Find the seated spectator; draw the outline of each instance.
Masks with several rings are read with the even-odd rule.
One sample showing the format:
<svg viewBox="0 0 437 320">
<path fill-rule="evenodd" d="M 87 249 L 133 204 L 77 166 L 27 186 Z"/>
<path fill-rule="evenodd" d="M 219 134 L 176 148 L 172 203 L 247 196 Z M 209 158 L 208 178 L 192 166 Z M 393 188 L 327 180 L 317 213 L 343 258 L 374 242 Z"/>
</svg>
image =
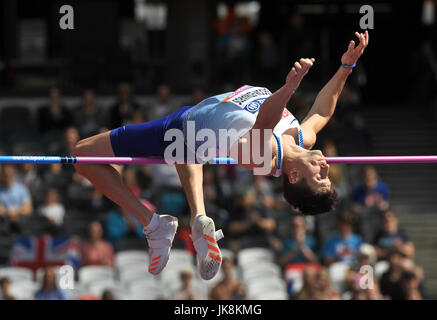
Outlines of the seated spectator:
<svg viewBox="0 0 437 320">
<path fill-rule="evenodd" d="M 68 298 L 66 294 L 62 289 L 58 287 L 55 271 L 54 271 L 53 267 L 46 267 L 43 279 L 43 283 L 41 289 L 35 293 L 35 300 L 67 300 Z"/>
<path fill-rule="evenodd" d="M 401 280 L 401 285 L 403 292 L 404 298 L 407 300 L 422 300 L 424 299 L 420 288 L 420 280 L 418 276 L 413 272 L 412 272 L 407 271 L 403 273 Z"/>
<path fill-rule="evenodd" d="M 410 238 L 404 230 L 398 227 L 399 223 L 398 219 L 395 213 L 391 210 L 387 210 L 389 211 L 384 212 L 382 219 L 382 230 L 376 235 L 374 243 L 375 244 L 379 260 L 380 259 L 386 259 L 389 251 L 392 249 L 395 249 L 402 253 L 405 256 L 409 258 L 413 258 L 415 253 L 415 248 L 413 243 Z"/>
<path fill-rule="evenodd" d="M 152 120 L 161 118 L 169 114 L 173 111 L 173 107 L 171 103 L 170 102 L 170 90 L 169 86 L 165 84 L 162 84 L 158 87 L 157 92 L 156 103 L 153 105 L 152 110 L 152 115 L 153 119 Z"/>
<path fill-rule="evenodd" d="M 363 243 L 360 247 L 357 256 L 357 263 L 351 266 L 347 272 L 345 278 L 345 288 L 343 293 L 343 297 L 349 297 L 353 299 L 354 294 L 361 295 L 356 291 L 361 289 L 362 283 L 367 278 L 362 278 L 367 275 L 370 282 L 370 276 L 368 276 L 367 271 L 363 271 L 365 267 L 369 266 L 373 266 L 376 261 L 376 253 L 375 249 L 371 244 Z M 366 285 L 370 288 L 372 285 L 366 282 L 363 284 Z M 376 281 L 375 277 L 372 278 Z M 366 300 L 367 298 L 367 292 L 366 294 Z M 375 292 L 371 293 L 374 294 Z"/>
<path fill-rule="evenodd" d="M 89 242 L 82 245 L 82 257 L 83 265 L 93 265 L 114 266 L 114 253 L 111 244 L 103 240 L 103 229 L 101 223 L 97 221 L 95 221 L 90 224 L 89 229 Z"/>
<path fill-rule="evenodd" d="M 0 216 L 8 217 L 12 221 L 17 221 L 20 215 L 30 215 L 33 211 L 32 198 L 26 186 L 16 181 L 15 177 L 16 175 L 16 170 L 14 166 L 9 164 L 4 164 L 1 169 L 0 186 Z"/>
<path fill-rule="evenodd" d="M 139 111 L 139 106 L 132 97 L 132 89 L 129 83 L 121 83 L 119 86 L 119 96 L 117 101 L 114 105 L 110 107 L 109 112 L 109 128 L 113 129 L 119 127 L 123 126 L 127 124 L 131 121 L 133 112 Z"/>
<path fill-rule="evenodd" d="M 70 111 L 62 104 L 60 90 L 57 88 L 50 88 L 50 101 L 48 106 L 43 106 L 39 108 L 37 116 L 38 122 L 39 133 L 43 135 L 53 135 L 54 138 L 64 130 L 64 129 L 72 124 L 72 117 Z"/>
<path fill-rule="evenodd" d="M 139 169 L 136 175 L 137 176 L 138 186 L 143 190 L 149 190 L 153 185 L 153 179 L 151 171 L 151 167 L 147 165 L 141 165 L 137 168 Z"/>
<path fill-rule="evenodd" d="M 303 285 L 301 291 L 297 294 L 296 298 L 299 300 L 313 300 L 316 298 L 315 295 L 315 290 L 318 272 L 313 268 L 313 267 L 309 266 L 304 269 L 302 277 L 303 277 Z"/>
<path fill-rule="evenodd" d="M 271 181 L 268 177 L 260 175 L 253 175 L 253 185 L 256 191 L 257 195 L 257 196 L 261 201 L 265 207 L 270 208 L 277 208 L 279 204 L 280 206 L 280 201 L 276 201 L 279 200 L 275 198 L 273 185 Z"/>
<path fill-rule="evenodd" d="M 10 287 L 11 283 L 9 279 L 10 278 L 4 277 L 0 279 L 0 300 L 15 300 L 15 299 L 9 292 Z"/>
<path fill-rule="evenodd" d="M 340 164 L 330 164 L 330 169 L 328 174 L 332 184 L 335 188 L 338 194 L 340 200 L 343 201 L 347 199 L 348 193 L 347 184 L 345 178 L 345 169 L 344 165 Z M 337 157 L 338 153 L 336 144 L 331 140 L 325 140 L 322 146 L 322 150 L 323 154 L 327 157 Z"/>
<path fill-rule="evenodd" d="M 104 114 L 102 109 L 97 105 L 94 92 L 88 89 L 83 92 L 83 101 L 81 105 L 77 109 L 74 113 L 75 117 L 74 121 L 75 125 L 79 130 L 80 136 L 84 138 L 91 136 L 98 133 L 99 129 L 105 125 L 105 119 Z"/>
<path fill-rule="evenodd" d="M 57 154 L 69 156 L 71 152 L 77 143 L 80 139 L 80 137 L 79 130 L 75 127 L 69 127 L 64 130 L 63 141 L 63 143 L 62 150 Z"/>
<path fill-rule="evenodd" d="M 233 261 L 229 258 L 224 258 L 222 262 L 222 266 L 223 278 L 216 286 L 212 288 L 210 295 L 210 299 L 215 300 L 245 300 L 245 289 L 243 284 L 239 280 L 234 278 L 234 265 Z"/>
<path fill-rule="evenodd" d="M 315 240 L 310 236 L 306 234 L 306 225 L 305 218 L 299 215 L 294 217 L 292 226 L 293 230 L 293 237 L 288 239 L 284 239 L 283 250 L 282 255 L 279 260 L 279 264 L 282 266 L 286 266 L 287 264 L 303 262 L 317 262 L 318 259 L 316 254 L 314 253 L 315 247 Z"/>
<path fill-rule="evenodd" d="M 65 215 L 65 208 L 59 200 L 59 196 L 58 192 L 54 189 L 49 189 L 46 193 L 45 204 L 41 206 L 38 210 L 39 214 L 46 217 L 53 225 L 59 226 L 63 224 L 63 220 Z"/>
<path fill-rule="evenodd" d="M 389 210 L 384 212 L 382 220 L 383 220 L 383 224 L 382 229 L 376 236 L 374 242 L 377 251 L 378 259 L 386 259 L 389 251 L 392 249 L 395 249 L 400 252 L 405 256 L 409 258 L 413 258 L 415 254 L 415 248 L 414 244 L 409 237 L 406 232 L 398 227 L 398 219 L 396 215 L 393 211 Z"/>
<path fill-rule="evenodd" d="M 386 272 L 382 274 L 381 279 L 381 290 L 383 294 L 389 297 L 393 300 L 400 300 L 404 299 L 403 292 L 401 281 L 403 273 L 403 268 L 402 263 L 403 257 L 401 253 L 396 250 L 389 251 L 388 259 L 389 263 L 389 268 Z"/>
<path fill-rule="evenodd" d="M 31 163 L 23 163 L 19 168 L 16 178 L 17 182 L 21 183 L 27 187 L 32 197 L 33 201 L 43 201 L 44 195 L 43 182 L 35 164 Z"/>
<path fill-rule="evenodd" d="M 388 254 L 389 268 L 381 277 L 380 285 L 383 295 L 390 297 L 393 300 L 400 300 L 426 298 L 426 294 L 423 282 L 424 277 L 423 270 L 421 267 L 415 265 L 411 259 L 407 258 L 400 252 L 396 249 L 392 249 Z"/>
<path fill-rule="evenodd" d="M 124 168 L 123 173 L 122 175 L 124 184 L 128 187 L 133 194 L 138 197 L 141 195 L 141 189 L 138 185 L 135 171 L 131 168 L 127 167 L 128 168 Z"/>
<path fill-rule="evenodd" d="M 195 106 L 206 98 L 205 95 L 204 91 L 202 87 L 194 87 L 193 91 L 192 89 L 191 99 L 183 103 L 183 105 L 188 106 Z"/>
<path fill-rule="evenodd" d="M 321 269 L 317 274 L 315 283 L 314 294 L 314 298 L 317 300 L 339 300 L 341 299 L 339 293 L 336 292 L 332 287 L 329 275 L 327 269 Z"/>
<path fill-rule="evenodd" d="M 106 219 L 106 231 L 107 239 L 114 245 L 118 240 L 126 238 L 130 236 L 141 238 L 145 238 L 143 231 L 143 227 L 140 222 L 122 208 L 118 207 L 117 209 L 109 212 Z M 143 199 L 140 201 L 151 211 L 155 213 L 156 209 L 149 201 Z"/>
<path fill-rule="evenodd" d="M 146 122 L 146 119 L 143 112 L 140 110 L 136 110 L 131 113 L 131 116 L 129 120 L 126 124 L 128 125 L 139 124 Z"/>
<path fill-rule="evenodd" d="M 363 208 L 376 208 L 382 211 L 388 210 L 389 204 L 389 189 L 383 182 L 379 181 L 378 175 L 376 169 L 370 166 L 366 166 L 364 170 L 363 179 L 363 183 L 355 188 L 353 192 L 354 211 L 359 212 Z"/>
<path fill-rule="evenodd" d="M 262 204 L 256 203 L 255 192 L 254 188 L 242 188 L 235 199 L 235 206 L 230 215 L 228 225 L 226 226 L 227 232 L 232 239 L 237 241 L 235 245 L 241 248 L 258 246 L 263 247 L 270 247 L 270 237 L 276 228 L 276 222 L 270 214 L 269 210 Z"/>
<path fill-rule="evenodd" d="M 111 290 L 107 289 L 102 293 L 101 301 L 102 300 L 115 300 L 114 296 Z"/>
<path fill-rule="evenodd" d="M 69 170 L 65 170 L 65 167 L 60 163 L 54 163 L 50 164 L 48 170 L 45 171 L 43 175 L 43 182 L 46 188 L 52 188 L 58 190 L 63 196 L 66 190 L 66 189 L 71 182 L 72 174 Z"/>
<path fill-rule="evenodd" d="M 350 212 L 345 212 L 340 215 L 338 223 L 339 235 L 330 237 L 323 245 L 321 254 L 324 264 L 329 265 L 334 262 L 344 262 L 350 264 L 354 264 L 356 261 L 356 255 L 362 242 L 361 236 L 357 235 L 352 232 L 354 220 L 354 216 Z"/>
<path fill-rule="evenodd" d="M 192 278 L 193 276 L 191 270 L 186 269 L 188 270 L 182 270 L 180 273 L 180 278 L 182 285 L 181 289 L 180 289 L 173 294 L 172 299 L 175 300 L 198 300 L 199 296 L 197 292 L 192 287 Z"/>
</svg>

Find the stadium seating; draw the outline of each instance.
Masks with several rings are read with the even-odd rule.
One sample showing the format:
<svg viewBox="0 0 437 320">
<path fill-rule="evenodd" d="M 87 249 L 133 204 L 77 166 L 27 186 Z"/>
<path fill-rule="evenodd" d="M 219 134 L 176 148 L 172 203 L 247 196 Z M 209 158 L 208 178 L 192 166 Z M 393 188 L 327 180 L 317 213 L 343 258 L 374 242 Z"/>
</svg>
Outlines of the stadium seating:
<svg viewBox="0 0 437 320">
<path fill-rule="evenodd" d="M 4 268 L 0 268 L 0 278 L 5 277 L 9 278 L 9 279 L 12 283 L 24 281 L 25 282 L 32 282 L 33 280 L 33 273 L 30 269 L 21 267 L 2 267 Z"/>
<path fill-rule="evenodd" d="M 85 285 L 98 280 L 115 279 L 115 272 L 113 268 L 105 266 L 85 266 L 81 268 L 80 268 L 78 272 L 78 278 L 80 283 Z"/>
</svg>

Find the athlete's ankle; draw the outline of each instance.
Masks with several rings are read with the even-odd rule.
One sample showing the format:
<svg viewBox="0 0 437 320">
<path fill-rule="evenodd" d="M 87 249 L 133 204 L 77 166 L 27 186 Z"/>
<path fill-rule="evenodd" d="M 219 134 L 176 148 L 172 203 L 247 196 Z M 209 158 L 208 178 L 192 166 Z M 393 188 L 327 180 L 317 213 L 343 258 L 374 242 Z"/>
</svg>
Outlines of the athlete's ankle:
<svg viewBox="0 0 437 320">
<path fill-rule="evenodd" d="M 144 232 L 151 232 L 155 230 L 159 227 L 159 215 L 156 213 L 154 213 L 148 224 L 144 226 Z"/>
</svg>

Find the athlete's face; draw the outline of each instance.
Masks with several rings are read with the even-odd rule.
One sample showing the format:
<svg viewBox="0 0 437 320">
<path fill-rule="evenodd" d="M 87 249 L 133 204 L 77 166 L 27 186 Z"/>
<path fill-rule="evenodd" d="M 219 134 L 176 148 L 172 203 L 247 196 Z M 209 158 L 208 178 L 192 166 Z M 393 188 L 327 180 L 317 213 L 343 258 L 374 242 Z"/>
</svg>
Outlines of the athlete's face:
<svg viewBox="0 0 437 320">
<path fill-rule="evenodd" d="M 321 151 L 318 150 L 308 151 L 308 152 L 304 160 L 304 168 L 302 171 L 302 177 L 305 178 L 307 183 L 312 190 L 318 192 L 323 193 L 327 192 L 331 190 L 331 182 L 328 175 L 329 171 L 329 164 L 327 164 L 326 160 Z"/>
</svg>

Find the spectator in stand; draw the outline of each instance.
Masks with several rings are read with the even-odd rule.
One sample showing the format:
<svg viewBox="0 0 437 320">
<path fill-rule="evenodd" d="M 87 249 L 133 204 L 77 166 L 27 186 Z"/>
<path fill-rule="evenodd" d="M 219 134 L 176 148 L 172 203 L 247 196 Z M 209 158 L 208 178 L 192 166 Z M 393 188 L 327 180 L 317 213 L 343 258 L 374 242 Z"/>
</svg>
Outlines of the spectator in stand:
<svg viewBox="0 0 437 320">
<path fill-rule="evenodd" d="M 127 167 L 123 169 L 123 173 L 122 175 L 124 184 L 130 189 L 132 193 L 138 197 L 141 195 L 141 189 L 138 184 L 137 181 L 136 173 L 135 172 L 132 168 Z"/>
<path fill-rule="evenodd" d="M 72 179 L 71 172 L 65 168 L 62 164 L 58 163 L 54 163 L 49 165 L 49 169 L 43 174 L 43 183 L 46 188 L 52 188 L 58 190 L 62 196 L 65 192 Z"/>
<path fill-rule="evenodd" d="M 195 289 L 192 288 L 192 279 L 193 275 L 191 270 L 187 269 L 186 270 L 182 270 L 180 273 L 180 278 L 182 285 L 181 289 L 180 289 L 173 294 L 172 299 L 175 300 L 198 300 L 199 296 Z"/>
<path fill-rule="evenodd" d="M 355 188 L 353 192 L 354 212 L 360 212 L 362 208 L 375 208 L 381 211 L 387 210 L 389 206 L 389 190 L 387 186 L 382 182 L 378 179 L 378 174 L 375 168 L 370 166 L 366 166 L 364 170 L 363 183 Z"/>
<path fill-rule="evenodd" d="M 265 176 L 259 175 L 252 175 L 253 185 L 256 191 L 258 197 L 266 208 L 277 208 L 281 202 L 275 197 L 273 185 L 270 179 Z"/>
<path fill-rule="evenodd" d="M 63 144 L 62 149 L 58 151 L 60 152 L 57 154 L 69 156 L 75 145 L 76 145 L 80 138 L 79 131 L 76 127 L 69 127 L 65 129 L 63 138 Z"/>
<path fill-rule="evenodd" d="M 413 272 L 411 272 L 407 271 L 403 273 L 401 280 L 401 286 L 403 290 L 403 294 L 405 299 L 408 300 L 422 300 L 424 299 L 420 288 L 420 280 L 418 276 Z"/>
<path fill-rule="evenodd" d="M 354 299 L 354 295 L 360 296 L 359 290 L 361 289 L 361 282 L 366 280 L 363 276 L 368 276 L 368 272 L 361 268 L 366 268 L 369 266 L 373 266 L 376 261 L 376 252 L 375 248 L 371 244 L 363 243 L 360 247 L 357 256 L 357 263 L 354 265 L 352 265 L 346 274 L 344 284 L 345 284 L 345 288 L 342 296 L 346 299 L 350 298 Z M 374 289 L 370 295 L 373 299 L 375 295 L 379 295 L 379 286 L 378 289 Z M 367 290 L 371 290 L 370 287 L 371 285 L 367 282 L 363 282 L 369 286 Z M 368 294 L 369 293 L 365 292 L 365 298 L 368 299 Z M 374 283 L 377 283 L 376 278 L 374 275 Z"/>
<path fill-rule="evenodd" d="M 97 221 L 95 221 L 90 224 L 89 229 L 89 242 L 82 245 L 82 255 L 83 265 L 93 265 L 114 266 L 114 253 L 111 244 L 103 240 L 103 229 L 101 223 Z"/>
<path fill-rule="evenodd" d="M 340 201 L 344 201 L 347 200 L 348 194 L 347 184 L 345 180 L 345 166 L 341 164 L 330 164 L 330 169 L 328 174 L 332 184 L 335 188 L 338 194 Z M 324 140 L 321 150 L 326 157 L 337 157 L 338 153 L 336 144 L 331 140 Z"/>
<path fill-rule="evenodd" d="M 21 165 L 16 177 L 17 182 L 24 184 L 28 189 L 33 199 L 34 203 L 41 203 L 44 198 L 44 193 L 43 182 L 40 174 L 37 169 L 36 165 L 32 163 L 26 163 Z"/>
<path fill-rule="evenodd" d="M 404 299 L 402 284 L 401 282 L 404 271 L 403 264 L 403 256 L 400 252 L 396 250 L 391 250 L 388 256 L 389 268 L 386 272 L 382 274 L 380 282 L 381 290 L 383 295 L 389 297 L 393 300 L 400 300 Z"/>
<path fill-rule="evenodd" d="M 387 210 L 389 211 L 384 212 L 382 220 L 383 220 L 383 224 L 382 229 L 376 236 L 374 242 L 375 248 L 376 246 L 377 254 L 379 259 L 387 259 L 388 253 L 390 250 L 395 249 L 407 257 L 413 259 L 415 254 L 415 248 L 414 244 L 409 237 L 406 232 L 398 227 L 398 219 L 396 215 L 392 210 Z"/>
<path fill-rule="evenodd" d="M 284 241 L 283 247 L 283 251 L 282 255 L 279 260 L 279 264 L 284 267 L 289 264 L 303 262 L 317 262 L 318 258 L 314 252 L 315 248 L 315 240 L 311 236 L 306 234 L 306 222 L 303 216 L 298 215 L 294 217 L 292 226 L 293 230 L 293 234 L 292 238 L 286 239 Z"/>
<path fill-rule="evenodd" d="M 356 256 L 362 242 L 362 237 L 353 233 L 353 226 L 355 219 L 354 215 L 348 212 L 343 212 L 339 218 L 338 225 L 339 235 L 327 239 L 323 246 L 321 254 L 324 264 L 329 265 L 334 262 L 341 261 L 350 264 L 356 263 Z"/>
<path fill-rule="evenodd" d="M 389 261 L 389 269 L 382 275 L 380 284 L 382 293 L 394 300 L 417 299 L 422 298 L 426 299 L 427 297 L 426 291 L 424 285 L 424 272 L 422 267 L 416 265 L 413 260 L 405 256 L 396 249 L 392 249 L 389 253 L 388 259 Z"/>
<path fill-rule="evenodd" d="M 196 105 L 206 98 L 205 95 L 204 89 L 201 87 L 197 86 L 196 88 L 195 86 L 191 94 L 191 99 L 187 101 L 183 104 L 187 106 L 192 106 Z"/>
<path fill-rule="evenodd" d="M 26 186 L 16 181 L 16 167 L 10 164 L 6 164 L 1 167 L 0 188 L 0 216 L 8 217 L 12 221 L 16 222 L 20 215 L 30 215 L 33 211 L 32 199 L 29 191 Z"/>
<path fill-rule="evenodd" d="M 41 289 L 35 293 L 35 300 L 67 300 L 68 298 L 66 294 L 63 290 L 58 287 L 57 283 L 56 275 L 53 267 L 46 267 L 43 279 L 43 283 Z"/>
<path fill-rule="evenodd" d="M 136 174 L 137 178 L 138 185 L 141 189 L 146 191 L 150 190 L 153 186 L 153 178 L 152 176 L 151 167 L 147 165 L 140 165 Z"/>
<path fill-rule="evenodd" d="M 223 278 L 215 287 L 213 287 L 210 293 L 210 299 L 215 300 L 245 300 L 245 291 L 244 286 L 239 280 L 234 278 L 234 265 L 233 261 L 229 258 L 224 258 L 222 262 L 222 266 Z"/>
<path fill-rule="evenodd" d="M 43 106 L 39 108 L 37 116 L 38 122 L 39 133 L 46 138 L 51 135 L 55 139 L 64 129 L 72 124 L 72 118 L 71 113 L 66 107 L 62 105 L 61 100 L 61 94 L 59 88 L 50 88 L 50 101 L 48 106 Z"/>
<path fill-rule="evenodd" d="M 335 291 L 332 287 L 328 271 L 324 268 L 325 269 L 322 269 L 317 273 L 314 291 L 314 298 L 317 300 L 340 300 L 341 298 L 338 292 Z"/>
<path fill-rule="evenodd" d="M 74 114 L 75 114 L 75 119 L 74 123 L 79 130 L 80 136 L 84 138 L 91 136 L 98 133 L 99 129 L 105 125 L 105 117 L 103 112 L 97 104 L 94 92 L 88 89 L 84 91 L 82 105 L 78 107 Z"/>
<path fill-rule="evenodd" d="M 300 300 L 314 300 L 315 298 L 315 292 L 317 277 L 318 272 L 313 268 L 313 267 L 309 266 L 304 269 L 303 274 L 303 285 L 301 290 L 297 295 L 297 299 Z"/>
<path fill-rule="evenodd" d="M 117 101 L 109 110 L 109 128 L 113 129 L 119 127 L 129 124 L 132 119 L 133 112 L 139 111 L 140 107 L 134 100 L 132 97 L 132 89 L 129 83 L 121 83 L 119 86 L 119 96 Z"/>
<path fill-rule="evenodd" d="M 58 192 L 54 189 L 49 189 L 46 193 L 45 200 L 45 204 L 41 206 L 38 210 L 39 214 L 46 217 L 50 222 L 56 226 L 60 226 L 63 224 L 63 220 L 65 215 L 65 209 L 63 205 L 60 201 Z"/>
<path fill-rule="evenodd" d="M 107 289 L 102 293 L 101 301 L 102 300 L 115 300 L 114 296 L 111 290 Z"/>
<path fill-rule="evenodd" d="M 165 84 L 162 84 L 158 87 L 157 92 L 157 100 L 155 104 L 152 109 L 153 119 L 158 119 L 167 115 L 171 113 L 173 109 L 173 106 L 170 102 L 170 90 L 169 86 Z"/>
<path fill-rule="evenodd" d="M 270 247 L 270 237 L 276 229 L 276 222 L 267 208 L 263 205 L 256 202 L 255 191 L 253 188 L 242 188 L 238 193 L 235 199 L 235 206 L 230 215 L 227 227 L 227 232 L 231 239 L 235 240 L 234 245 L 241 248 L 258 246 L 263 247 Z"/>
<path fill-rule="evenodd" d="M 143 227 L 140 222 L 122 208 L 118 207 L 118 209 L 110 211 L 107 216 L 106 221 L 106 232 L 107 238 L 113 245 L 119 240 L 131 236 L 139 238 L 145 238 L 143 231 Z M 156 210 L 155 206 L 145 199 L 141 199 L 141 202 L 151 211 L 155 212 Z"/>
<path fill-rule="evenodd" d="M 259 79 L 268 83 L 274 83 L 278 79 L 279 63 L 279 52 L 273 37 L 270 33 L 265 31 L 261 31 L 258 37 L 259 53 L 258 60 L 259 72 Z"/>
<path fill-rule="evenodd" d="M 0 300 L 15 300 L 15 299 L 9 292 L 11 284 L 10 278 L 4 277 L 0 279 Z"/>
<path fill-rule="evenodd" d="M 48 152 L 52 154 L 56 154 L 62 156 L 69 156 L 73 148 L 79 140 L 80 136 L 78 128 L 74 126 L 70 126 L 65 128 L 62 133 L 58 135 L 58 140 L 52 142 L 48 147 Z M 61 140 L 59 137 L 63 137 Z"/>
</svg>

